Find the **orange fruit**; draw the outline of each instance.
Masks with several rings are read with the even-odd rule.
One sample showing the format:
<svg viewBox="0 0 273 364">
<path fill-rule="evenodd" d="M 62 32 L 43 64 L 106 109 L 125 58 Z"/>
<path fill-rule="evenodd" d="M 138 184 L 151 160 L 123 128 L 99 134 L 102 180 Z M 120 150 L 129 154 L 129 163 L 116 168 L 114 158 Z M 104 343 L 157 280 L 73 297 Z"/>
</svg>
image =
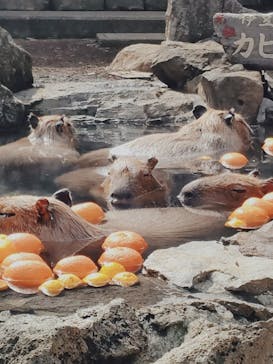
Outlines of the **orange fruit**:
<svg viewBox="0 0 273 364">
<path fill-rule="evenodd" d="M 253 198 L 248 198 L 242 205 L 243 209 L 245 207 L 257 207 L 263 209 L 270 218 L 271 220 L 273 217 L 273 204 L 261 198 L 251 197 Z"/>
<path fill-rule="evenodd" d="M 37 292 L 39 286 L 46 281 L 53 278 L 53 274 L 50 268 L 44 262 L 36 261 L 16 261 L 9 266 L 5 269 L 3 274 L 3 278 L 7 283 L 11 289 L 21 293 L 33 293 Z"/>
<path fill-rule="evenodd" d="M 273 204 L 273 192 L 270 192 L 266 194 L 262 197 L 262 200 L 266 201 L 272 204 Z"/>
<path fill-rule="evenodd" d="M 254 229 L 258 228 L 269 221 L 270 219 L 266 212 L 262 209 L 258 207 L 253 206 L 253 207 L 248 206 L 246 207 L 242 207 L 238 208 L 234 211 L 232 213 L 229 217 L 227 222 L 226 222 L 225 226 L 229 227 L 247 229 Z"/>
<path fill-rule="evenodd" d="M 101 287 L 105 286 L 110 282 L 111 278 L 105 274 L 99 272 L 95 273 L 92 273 L 86 276 L 82 281 L 92 287 Z"/>
<path fill-rule="evenodd" d="M 105 250 L 110 248 L 119 247 L 126 247 L 134 249 L 140 253 L 141 254 L 146 250 L 148 246 L 145 240 L 138 234 L 133 232 L 127 231 L 119 231 L 113 233 L 108 236 L 102 245 L 102 248 Z"/>
<path fill-rule="evenodd" d="M 136 272 L 141 269 L 143 263 L 143 259 L 141 255 L 135 250 L 130 248 L 124 247 L 115 247 L 117 248 L 108 249 L 102 254 L 98 261 L 101 267 L 102 266 L 107 263 L 114 262 L 118 263 L 124 266 L 125 270 L 131 272 Z"/>
<path fill-rule="evenodd" d="M 248 160 L 243 154 L 234 152 L 235 153 L 227 153 L 223 155 L 220 159 L 220 163 L 226 168 L 231 169 L 240 169 L 244 167 L 248 162 Z"/>
<path fill-rule="evenodd" d="M 41 241 L 35 235 L 27 233 L 15 233 L 10 235 L 9 235 L 7 239 L 11 241 L 15 245 L 17 252 L 25 252 L 37 254 L 40 254 L 44 247 Z"/>
<path fill-rule="evenodd" d="M 118 285 L 124 287 L 129 287 L 139 283 L 139 279 L 138 278 L 134 273 L 128 272 L 123 272 L 116 274 L 113 278 L 111 284 Z"/>
<path fill-rule="evenodd" d="M 32 261 L 37 261 L 44 262 L 42 258 L 38 255 L 33 253 L 27 253 L 23 252 L 21 253 L 15 253 L 8 256 L 4 259 L 1 265 L 1 268 L 4 269 L 11 265 L 13 263 L 17 261 L 27 261 L 25 260 Z"/>
<path fill-rule="evenodd" d="M 270 138 L 266 138 L 262 147 L 262 148 L 266 154 L 271 155 L 269 156 L 273 156 L 273 139 L 271 136 Z"/>
<path fill-rule="evenodd" d="M 81 255 L 77 255 L 73 256 L 67 257 L 59 261 L 55 266 L 53 270 L 55 274 L 59 276 L 63 274 L 73 274 L 80 278 L 81 279 L 91 273 L 97 272 L 98 269 L 94 262 L 89 258 L 85 256 Z"/>
<path fill-rule="evenodd" d="M 0 291 L 4 291 L 8 289 L 9 288 L 8 285 L 4 280 L 0 279 Z"/>
<path fill-rule="evenodd" d="M 104 212 L 100 206 L 95 203 L 91 202 L 85 202 L 87 203 L 82 203 L 75 205 L 71 207 L 74 212 L 90 223 L 95 224 L 99 224 L 103 219 L 105 215 Z"/>
<path fill-rule="evenodd" d="M 81 279 L 80 278 L 73 274 L 61 274 L 58 278 L 59 282 L 60 280 L 64 286 L 65 289 L 73 289 L 77 287 L 82 286 L 83 283 Z"/>
<path fill-rule="evenodd" d="M 125 268 L 120 264 L 115 262 L 111 262 L 109 263 L 105 263 L 101 268 L 99 272 L 106 275 L 111 278 L 118 273 L 126 271 L 125 270 Z"/>
<path fill-rule="evenodd" d="M 9 240 L 5 238 L 4 239 L 0 239 L 0 262 L 1 262 L 8 256 L 12 254 L 17 252 L 16 248 L 13 243 Z"/>
<path fill-rule="evenodd" d="M 41 284 L 38 289 L 44 294 L 48 296 L 53 297 L 57 296 L 64 290 L 64 286 L 62 282 L 57 279 L 51 279 L 53 280 L 49 280 Z"/>
</svg>

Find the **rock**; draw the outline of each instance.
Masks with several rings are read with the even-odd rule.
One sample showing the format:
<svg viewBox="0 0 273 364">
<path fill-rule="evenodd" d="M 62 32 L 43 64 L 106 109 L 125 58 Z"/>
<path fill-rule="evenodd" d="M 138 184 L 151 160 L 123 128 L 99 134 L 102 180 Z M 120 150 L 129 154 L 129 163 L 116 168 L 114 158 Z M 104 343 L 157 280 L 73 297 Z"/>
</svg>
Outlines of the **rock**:
<svg viewBox="0 0 273 364">
<path fill-rule="evenodd" d="M 144 10 L 144 0 L 105 0 L 105 10 Z"/>
<path fill-rule="evenodd" d="M 260 106 L 257 118 L 257 122 L 260 123 L 267 123 L 272 124 L 273 122 L 273 100 L 265 98 L 264 98 Z"/>
<path fill-rule="evenodd" d="M 158 250 L 152 253 L 144 263 L 144 272 L 151 275 L 161 277 L 182 288 L 204 290 L 209 293 L 223 292 L 223 290 L 244 292 L 251 294 L 259 294 L 273 289 L 273 267 L 271 259 L 256 257 L 246 257 L 241 254 L 238 247 L 234 246 L 225 246 L 214 241 L 204 242 L 189 242 L 176 248 L 171 248 L 163 250 Z"/>
<path fill-rule="evenodd" d="M 32 70 L 32 63 L 30 54 L 28 53 L 20 47 L 16 45 L 8 32 L 2 28 L 0 28 L 0 55 L 1 53 L 0 62 L 0 83 L 7 87 L 13 91 L 17 91 L 31 87 L 33 81 Z"/>
<path fill-rule="evenodd" d="M 151 65 L 158 52 L 160 48 L 160 45 L 150 44 L 134 44 L 124 48 L 117 54 L 115 58 L 112 62 L 108 69 L 110 72 L 115 71 L 132 71 L 151 72 Z"/>
<path fill-rule="evenodd" d="M 261 104 L 263 99 L 263 86 L 259 72 L 251 71 L 230 72 L 219 69 L 216 69 L 211 71 L 203 73 L 201 77 L 199 92 L 200 95 L 204 95 L 206 101 L 210 107 L 218 109 L 224 109 L 235 108 L 236 112 L 241 113 L 244 117 L 250 121 L 255 121 Z"/>
<path fill-rule="evenodd" d="M 182 123 L 189 120 L 192 116 L 191 110 L 194 104 L 202 102 L 201 98 L 197 95 L 183 94 L 163 88 L 161 83 L 142 80 L 131 80 L 123 79 L 114 81 L 71 82 L 47 84 L 42 88 L 32 89 L 20 92 L 16 95 L 26 106 L 29 112 L 31 110 L 39 114 L 43 114 L 51 110 L 52 113 L 64 113 L 68 115 L 88 115 L 89 121 L 93 118 L 94 122 L 105 122 L 109 123 L 124 122 L 131 122 L 144 124 L 155 123 Z"/>
<path fill-rule="evenodd" d="M 76 1 L 72 0 L 51 0 L 51 6 L 52 10 L 57 10 L 61 11 L 68 10 L 77 10 L 81 11 L 88 10 L 104 10 L 104 0 L 80 0 Z"/>
<path fill-rule="evenodd" d="M 34 10 L 38 11 L 39 10 L 47 10 L 49 6 L 49 0 L 1 0 L 0 3 L 0 10 L 23 10 L 27 11 Z"/>
<path fill-rule="evenodd" d="M 167 7 L 167 0 L 145 0 L 145 10 L 154 10 L 152 11 L 159 10 L 166 11 Z"/>
<path fill-rule="evenodd" d="M 25 109 L 23 104 L 16 98 L 12 95 L 11 91 L 4 86 L 0 85 L 0 131 L 15 131 L 26 124 L 25 113 Z"/>
<path fill-rule="evenodd" d="M 227 0 L 223 2 L 223 0 L 198 0 L 198 7 L 195 0 L 169 0 L 166 16 L 166 39 L 168 40 L 190 42 L 196 42 L 203 39 L 211 37 L 213 33 L 213 15 L 218 12 L 226 12 L 237 13 L 251 11 L 246 9 L 236 0 Z"/>
<path fill-rule="evenodd" d="M 215 31 L 220 41 L 223 45 L 228 58 L 231 63 L 240 63 L 255 69 L 266 70 L 273 70 L 273 46 L 272 37 L 273 13 L 265 14 L 258 13 L 252 14 L 224 14 L 220 13 L 215 15 L 213 19 Z"/>
<path fill-rule="evenodd" d="M 240 250 L 244 255 L 253 256 L 265 257 L 273 259 L 273 241 L 272 237 L 273 231 L 273 222 L 271 221 L 260 228 L 256 230 L 245 232 L 240 232 L 225 240 L 227 243 L 239 245 Z"/>
<path fill-rule="evenodd" d="M 181 42 L 165 42 L 161 45 L 157 56 L 152 63 L 152 69 L 154 73 L 162 82 L 166 83 L 169 87 L 177 89 L 182 89 L 186 82 L 194 78 L 204 72 L 212 69 L 222 64 L 223 63 L 222 58 L 224 54 L 222 46 L 213 41 L 208 41 L 196 44 Z"/>
</svg>

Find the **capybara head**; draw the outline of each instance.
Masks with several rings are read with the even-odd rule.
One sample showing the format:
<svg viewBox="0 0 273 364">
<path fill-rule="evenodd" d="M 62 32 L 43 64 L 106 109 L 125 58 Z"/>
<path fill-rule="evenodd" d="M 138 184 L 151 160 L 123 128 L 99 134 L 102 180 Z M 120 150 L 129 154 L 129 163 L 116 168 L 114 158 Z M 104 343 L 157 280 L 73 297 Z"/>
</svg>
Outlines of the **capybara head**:
<svg viewBox="0 0 273 364">
<path fill-rule="evenodd" d="M 243 175 L 235 173 L 224 173 L 219 175 L 200 178 L 191 182 L 183 187 L 178 197 L 179 200 L 183 206 L 187 207 L 212 210 L 217 211 L 231 211 L 240 206 L 244 201 L 250 197 L 261 197 L 265 194 L 273 190 L 273 179 L 262 180 L 257 177 L 253 177 L 252 175 Z"/>
<path fill-rule="evenodd" d="M 115 208 L 119 209 L 126 208 L 149 207 L 157 205 L 157 199 L 161 199 L 165 197 L 166 189 L 153 174 L 153 169 L 159 161 L 155 158 L 151 158 L 144 162 L 132 157 L 124 158 L 126 157 L 120 157 L 115 159 L 114 162 L 110 168 L 108 175 L 102 185 L 110 208 Z"/>
<path fill-rule="evenodd" d="M 31 133 L 29 137 L 31 144 L 35 144 L 52 145 L 75 148 L 75 132 L 73 127 L 71 123 L 67 117 L 63 115 L 50 115 L 39 117 L 31 113 L 28 119 L 31 129 Z"/>
<path fill-rule="evenodd" d="M 251 135 L 252 131 L 250 127 L 240 114 L 235 113 L 234 109 L 227 111 L 211 109 L 207 109 L 203 106 L 201 107 L 196 106 L 193 112 L 197 119 L 192 123 L 188 124 L 186 130 L 182 127 L 181 132 L 185 131 L 189 137 L 192 135 L 196 136 L 200 135 L 204 139 L 204 143 L 208 143 L 216 151 L 233 151 L 235 152 L 248 150 L 251 143 Z M 191 130 L 191 134 L 187 133 Z"/>
<path fill-rule="evenodd" d="M 69 206 L 53 197 L 49 198 L 25 195 L 7 196 L 0 197 L 0 231 L 4 234 L 9 234 L 17 232 L 27 232 L 36 235 L 43 243 L 52 262 L 65 256 L 74 254 L 90 244 L 94 243 L 94 250 L 97 250 L 104 235 L 101 228 L 88 223 L 73 212 Z M 63 201 L 63 192 L 61 195 Z"/>
</svg>

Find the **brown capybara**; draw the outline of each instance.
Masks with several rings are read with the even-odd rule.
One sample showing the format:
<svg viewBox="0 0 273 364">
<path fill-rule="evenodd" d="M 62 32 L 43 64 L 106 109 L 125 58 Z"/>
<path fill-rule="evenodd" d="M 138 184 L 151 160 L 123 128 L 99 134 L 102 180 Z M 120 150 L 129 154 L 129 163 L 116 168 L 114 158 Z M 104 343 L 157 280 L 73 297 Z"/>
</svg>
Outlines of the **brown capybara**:
<svg viewBox="0 0 273 364">
<path fill-rule="evenodd" d="M 116 210 L 106 213 L 106 221 L 101 225 L 92 225 L 85 221 L 74 213 L 69 206 L 53 197 L 48 198 L 24 195 L 18 196 L 6 196 L 0 197 L 0 231 L 4 234 L 9 234 L 17 232 L 31 232 L 41 239 L 44 245 L 50 262 L 54 263 L 61 258 L 81 252 L 89 255 L 94 258 L 98 257 L 103 239 L 112 232 L 120 230 L 130 230 L 141 234 L 149 244 L 149 251 L 159 248 L 178 245 L 191 240 L 217 238 L 221 236 L 224 230 L 225 219 L 221 215 L 197 214 L 188 211 L 181 207 L 175 208 L 158 208 L 127 210 Z"/>
<path fill-rule="evenodd" d="M 183 187 L 178 197 L 182 205 L 186 207 L 198 209 L 206 209 L 221 212 L 229 212 L 240 206 L 244 201 L 250 197 L 260 197 L 269 192 L 273 191 L 273 178 L 263 180 L 257 177 L 250 175 L 244 175 L 236 173 L 226 173 L 200 178 L 189 183 Z"/>
<path fill-rule="evenodd" d="M 249 149 L 251 142 L 250 132 L 251 130 L 246 121 L 239 114 L 235 114 L 233 110 L 228 111 L 209 109 L 207 110 L 196 120 L 181 127 L 179 131 L 174 133 L 163 133 L 148 135 L 141 137 L 110 149 L 103 149 L 87 153 L 80 157 L 78 164 L 81 167 L 107 165 L 109 157 L 114 156 L 133 156 L 141 159 L 153 156 L 159 159 L 159 167 L 169 168 L 170 167 L 183 168 L 183 163 L 196 158 L 203 155 L 207 155 L 217 159 L 223 154 L 227 152 L 244 152 Z"/>
<path fill-rule="evenodd" d="M 79 155 L 75 148 L 75 132 L 73 127 L 69 120 L 64 116 L 58 115 L 54 115 L 38 117 L 31 113 L 29 120 L 31 131 L 29 136 L 8 144 L 4 145 L 0 147 L 0 171 L 2 172 L 4 181 L 9 175 L 11 179 L 16 175 L 28 176 L 30 181 L 36 177 L 39 178 L 43 175 L 50 174 L 54 174 L 60 171 L 65 170 L 75 164 L 78 159 Z"/>
<path fill-rule="evenodd" d="M 113 160 L 113 163 L 108 167 L 85 168 L 72 171 L 56 178 L 55 181 L 58 186 L 65 187 L 71 190 L 73 194 L 76 193 L 77 198 L 86 197 L 110 209 L 114 208 L 118 209 L 148 207 L 164 207 L 169 205 L 169 190 L 171 187 L 171 179 L 170 175 L 162 170 L 154 169 L 159 160 L 153 157 L 143 162 L 133 157 L 121 157 Z"/>
</svg>

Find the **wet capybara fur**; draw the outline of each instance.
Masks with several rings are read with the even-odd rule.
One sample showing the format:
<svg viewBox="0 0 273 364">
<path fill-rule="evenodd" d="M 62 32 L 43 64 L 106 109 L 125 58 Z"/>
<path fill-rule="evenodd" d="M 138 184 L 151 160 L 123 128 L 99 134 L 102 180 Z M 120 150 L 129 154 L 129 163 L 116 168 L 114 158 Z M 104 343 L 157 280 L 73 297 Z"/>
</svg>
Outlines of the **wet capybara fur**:
<svg viewBox="0 0 273 364">
<path fill-rule="evenodd" d="M 146 159 L 154 155 L 159 161 L 159 167 L 164 167 L 183 168 L 183 164 L 204 155 L 211 156 L 216 159 L 226 152 L 244 152 L 249 149 L 251 142 L 251 129 L 241 115 L 237 114 L 232 110 L 228 111 L 209 109 L 203 109 L 204 113 L 196 120 L 181 127 L 180 130 L 174 133 L 160 133 L 143 136 L 116 147 L 103 149 L 87 153 L 81 156 L 78 162 L 79 167 L 84 167 L 105 165 L 109 164 L 108 159 L 112 156 L 133 156 L 142 159 Z"/>
</svg>

